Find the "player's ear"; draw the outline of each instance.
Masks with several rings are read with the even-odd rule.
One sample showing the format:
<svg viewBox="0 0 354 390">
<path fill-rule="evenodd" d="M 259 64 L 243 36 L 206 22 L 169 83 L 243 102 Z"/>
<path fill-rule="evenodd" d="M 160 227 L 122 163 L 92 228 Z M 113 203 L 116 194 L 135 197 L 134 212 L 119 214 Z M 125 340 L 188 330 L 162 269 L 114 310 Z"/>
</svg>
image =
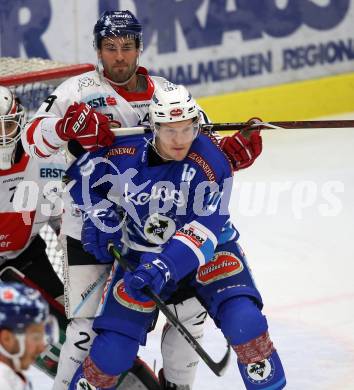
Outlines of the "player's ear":
<svg viewBox="0 0 354 390">
<path fill-rule="evenodd" d="M 7 329 L 1 329 L 0 332 L 0 345 L 2 345 L 8 352 L 12 353 L 15 345 L 16 343 L 16 338 L 13 332 Z"/>
</svg>

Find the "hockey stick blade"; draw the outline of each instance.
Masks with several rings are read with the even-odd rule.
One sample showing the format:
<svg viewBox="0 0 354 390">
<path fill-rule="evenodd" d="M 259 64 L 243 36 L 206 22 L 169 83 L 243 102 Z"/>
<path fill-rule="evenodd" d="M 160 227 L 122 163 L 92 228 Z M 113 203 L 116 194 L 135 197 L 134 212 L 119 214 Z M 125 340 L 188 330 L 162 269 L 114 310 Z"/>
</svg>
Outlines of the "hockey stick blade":
<svg viewBox="0 0 354 390">
<path fill-rule="evenodd" d="M 146 285 L 143 289 L 144 294 L 150 298 L 155 303 L 158 308 L 166 317 L 202 359 L 206 364 L 217 376 L 221 376 L 225 373 L 230 357 L 231 348 L 229 342 L 227 345 L 227 350 L 224 356 L 219 362 L 215 362 L 207 353 L 203 348 L 172 312 L 161 298 Z M 132 267 L 124 257 L 123 258 L 111 242 L 108 246 L 109 251 L 122 267 L 123 269 L 132 271 Z"/>
<path fill-rule="evenodd" d="M 300 130 L 301 129 L 319 129 L 342 128 L 354 128 L 354 120 L 311 120 L 307 121 L 286 121 L 262 122 L 251 124 L 248 122 L 222 123 L 218 123 L 202 124 L 201 127 L 204 132 L 221 131 L 227 131 L 246 130 L 244 129 L 253 130 L 251 129 L 257 130 L 261 128 L 261 130 L 271 130 L 294 129 Z M 151 133 L 151 127 L 142 127 L 138 127 L 116 128 L 118 127 L 111 128 L 112 132 L 117 136 L 121 136 L 142 134 Z"/>
</svg>

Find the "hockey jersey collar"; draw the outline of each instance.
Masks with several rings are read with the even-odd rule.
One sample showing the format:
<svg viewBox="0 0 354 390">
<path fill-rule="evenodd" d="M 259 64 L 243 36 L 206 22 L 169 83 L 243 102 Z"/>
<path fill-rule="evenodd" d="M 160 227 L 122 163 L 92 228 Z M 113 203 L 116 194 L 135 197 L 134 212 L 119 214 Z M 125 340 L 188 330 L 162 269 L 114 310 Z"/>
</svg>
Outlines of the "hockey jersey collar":
<svg viewBox="0 0 354 390">
<path fill-rule="evenodd" d="M 145 77 L 147 84 L 147 88 L 145 91 L 141 92 L 133 92 L 125 90 L 123 87 L 115 85 L 116 84 L 110 83 L 110 84 L 115 91 L 127 101 L 129 102 L 134 101 L 140 101 L 151 100 L 152 96 L 154 92 L 154 84 L 151 78 L 148 73 L 147 69 L 143 67 L 139 67 L 136 73 Z M 104 75 L 109 83 L 109 79 L 105 73 L 104 74 Z"/>
</svg>

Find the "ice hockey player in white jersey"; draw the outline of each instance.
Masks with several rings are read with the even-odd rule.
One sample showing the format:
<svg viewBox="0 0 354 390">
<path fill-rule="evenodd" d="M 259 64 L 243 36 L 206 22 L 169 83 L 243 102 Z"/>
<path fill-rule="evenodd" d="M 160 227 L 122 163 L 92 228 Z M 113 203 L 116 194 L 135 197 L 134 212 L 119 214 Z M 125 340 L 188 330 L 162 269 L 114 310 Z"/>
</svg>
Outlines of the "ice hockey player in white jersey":
<svg viewBox="0 0 354 390">
<path fill-rule="evenodd" d="M 55 317 L 50 316 L 48 304 L 38 291 L 19 283 L 14 283 L 0 282 L 0 390 L 32 390 L 33 388 L 23 371 L 28 369 L 34 361 L 45 349 L 49 343 L 56 343 L 58 340 L 58 326 Z"/>
<path fill-rule="evenodd" d="M 72 158 L 77 157 L 85 150 L 93 151 L 99 147 L 111 144 L 114 138 L 109 128 L 111 122 L 120 127 L 127 127 L 148 124 L 148 107 L 156 87 L 164 82 L 163 78 L 150 76 L 145 68 L 139 66 L 139 57 L 142 50 L 142 26 L 130 11 L 107 11 L 100 17 L 94 28 L 94 45 L 97 52 L 99 62 L 96 70 L 66 80 L 46 99 L 28 125 L 22 139 L 27 153 L 38 158 L 46 158 L 66 146 Z M 58 373 L 53 390 L 65 390 L 76 367 L 72 362 L 80 363 L 86 355 L 95 334 L 91 329 L 91 322 L 87 318 L 94 317 L 110 267 L 110 264 L 98 264 L 94 256 L 84 252 L 80 241 L 82 223 L 81 214 L 69 194 L 64 194 L 65 208 L 62 229 L 66 269 L 65 275 L 66 309 L 68 317 L 73 319 L 67 329 L 67 340 L 62 349 Z M 191 386 L 195 375 L 197 356 L 189 347 L 175 359 L 175 345 L 180 344 L 180 337 L 173 328 L 169 328 L 163 340 L 162 349 L 164 361 L 164 373 L 168 382 Z M 238 169 L 251 164 L 261 151 L 261 138 L 255 136 L 250 142 L 236 135 L 223 140 L 223 147 L 227 150 L 235 168 Z M 177 308 L 184 323 L 196 338 L 202 336 L 202 321 L 205 311 L 193 297 L 187 302 Z"/>
<path fill-rule="evenodd" d="M 14 94 L 6 87 L 0 86 L 0 275 L 0 279 L 7 279 L 6 268 L 10 266 L 18 270 L 33 282 L 55 299 L 63 299 L 63 285 L 53 268 L 46 253 L 46 244 L 40 236 L 38 231 L 48 222 L 55 231 L 59 229 L 62 210 L 61 193 L 62 183 L 61 179 L 65 171 L 66 162 L 62 153 L 50 157 L 50 159 L 41 161 L 31 158 L 24 152 L 20 138 L 25 118 L 25 110 L 16 99 Z"/>
</svg>

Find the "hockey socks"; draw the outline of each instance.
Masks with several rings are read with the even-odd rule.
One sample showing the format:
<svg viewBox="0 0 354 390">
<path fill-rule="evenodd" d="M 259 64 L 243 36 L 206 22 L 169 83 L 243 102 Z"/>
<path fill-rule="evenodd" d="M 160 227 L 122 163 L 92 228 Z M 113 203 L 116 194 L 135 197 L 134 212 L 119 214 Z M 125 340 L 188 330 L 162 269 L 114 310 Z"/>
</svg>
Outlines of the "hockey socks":
<svg viewBox="0 0 354 390">
<path fill-rule="evenodd" d="M 253 300 L 245 296 L 240 296 L 228 300 L 220 306 L 217 317 L 217 321 L 223 333 L 233 347 L 238 357 L 238 367 L 247 390 L 252 390 L 256 389 L 261 390 L 276 390 L 281 389 L 285 386 L 286 382 L 284 371 L 279 357 L 268 334 L 268 325 L 265 317 L 259 308 Z"/>
</svg>

